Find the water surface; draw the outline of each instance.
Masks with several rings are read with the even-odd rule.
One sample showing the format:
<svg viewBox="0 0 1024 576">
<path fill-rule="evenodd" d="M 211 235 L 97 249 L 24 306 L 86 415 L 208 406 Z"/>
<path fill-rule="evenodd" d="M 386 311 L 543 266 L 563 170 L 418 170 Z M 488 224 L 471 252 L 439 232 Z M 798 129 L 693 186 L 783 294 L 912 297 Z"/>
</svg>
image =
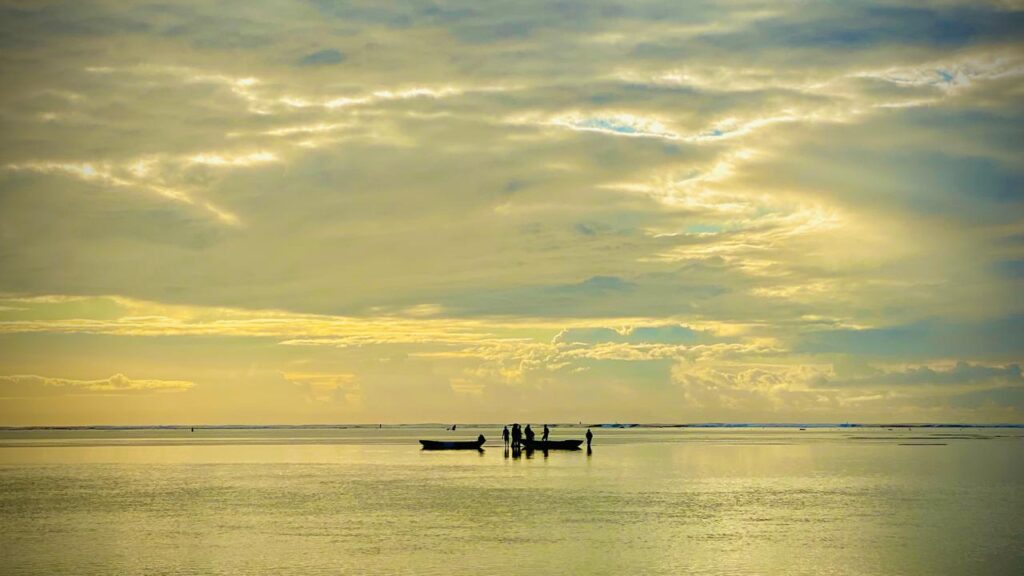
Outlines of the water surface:
<svg viewBox="0 0 1024 576">
<path fill-rule="evenodd" d="M 499 444 L 499 429 L 394 427 L 341 429 L 56 430 L 0 431 L 0 572 L 7 574 L 813 574 L 1020 574 L 1024 561 L 1024 431 L 1017 429 L 818 428 L 806 429 L 597 429 L 593 452 L 556 452 L 513 458 Z M 418 449 L 417 438 L 472 438 L 482 431 L 492 439 L 483 452 L 425 452 Z M 556 428 L 552 436 L 582 438 L 582 429 Z"/>
</svg>

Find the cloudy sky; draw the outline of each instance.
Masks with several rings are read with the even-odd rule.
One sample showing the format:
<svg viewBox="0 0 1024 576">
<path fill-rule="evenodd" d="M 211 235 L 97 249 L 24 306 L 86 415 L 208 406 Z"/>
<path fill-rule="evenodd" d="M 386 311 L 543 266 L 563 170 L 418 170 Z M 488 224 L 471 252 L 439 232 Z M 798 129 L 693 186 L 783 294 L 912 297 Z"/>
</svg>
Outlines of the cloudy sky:
<svg viewBox="0 0 1024 576">
<path fill-rule="evenodd" d="M 32 0 L 0 3 L 0 425 L 71 424 L 576 421 L 1022 422 L 1024 416 L 1024 13 L 1021 2 L 757 2 L 474 2 L 145 2 Z"/>
</svg>

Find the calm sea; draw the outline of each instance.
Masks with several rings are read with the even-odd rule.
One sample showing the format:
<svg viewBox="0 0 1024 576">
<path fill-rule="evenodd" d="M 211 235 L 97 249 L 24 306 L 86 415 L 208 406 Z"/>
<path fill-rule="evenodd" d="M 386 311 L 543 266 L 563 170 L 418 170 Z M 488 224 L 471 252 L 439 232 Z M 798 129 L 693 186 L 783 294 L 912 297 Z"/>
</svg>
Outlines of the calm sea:
<svg viewBox="0 0 1024 576">
<path fill-rule="evenodd" d="M 683 574 L 1020 575 L 1024 568 L 1024 429 L 968 429 L 596 429 L 593 451 L 537 453 L 515 459 L 502 450 L 499 428 L 461 428 L 453 433 L 440 427 L 360 429 L 1 431 L 0 440 L 0 572 L 7 575 L 232 574 Z M 473 438 L 482 431 L 490 439 L 484 452 L 423 452 L 417 438 Z M 554 438 L 582 438 L 583 429 L 555 428 Z"/>
</svg>

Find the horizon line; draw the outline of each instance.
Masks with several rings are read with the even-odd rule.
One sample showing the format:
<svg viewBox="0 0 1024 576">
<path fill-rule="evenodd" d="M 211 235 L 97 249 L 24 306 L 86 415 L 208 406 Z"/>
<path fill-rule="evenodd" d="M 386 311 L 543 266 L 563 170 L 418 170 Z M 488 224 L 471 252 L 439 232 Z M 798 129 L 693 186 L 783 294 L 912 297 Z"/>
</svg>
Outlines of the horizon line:
<svg viewBox="0 0 1024 576">
<path fill-rule="evenodd" d="M 705 422 L 683 423 L 581 422 L 550 422 L 545 424 L 552 427 L 648 428 L 914 428 L 1024 428 L 1024 423 L 914 422 L 849 422 L 811 423 L 789 422 Z M 190 429 L 342 429 L 354 428 L 371 429 L 386 427 L 450 427 L 452 423 L 434 422 L 409 422 L 405 423 L 321 423 L 299 424 L 240 424 L 236 423 L 206 424 L 112 424 L 0 426 L 0 431 L 61 430 L 128 430 L 165 429 L 169 430 Z M 466 423 L 454 422 L 458 426 L 473 428 L 505 426 L 507 424 L 488 422 Z"/>
</svg>

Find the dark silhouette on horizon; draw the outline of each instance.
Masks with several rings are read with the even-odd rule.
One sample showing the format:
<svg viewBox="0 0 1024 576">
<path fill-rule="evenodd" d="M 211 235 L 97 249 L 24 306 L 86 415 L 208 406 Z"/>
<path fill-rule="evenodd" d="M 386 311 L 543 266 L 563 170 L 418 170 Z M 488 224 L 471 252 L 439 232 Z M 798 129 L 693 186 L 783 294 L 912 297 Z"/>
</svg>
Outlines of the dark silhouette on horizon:
<svg viewBox="0 0 1024 576">
<path fill-rule="evenodd" d="M 589 427 L 588 428 L 585 435 L 588 453 L 590 452 L 593 437 L 593 433 Z"/>
<path fill-rule="evenodd" d="M 502 436 L 503 440 L 506 450 L 509 446 L 510 442 L 510 433 L 507 425 L 503 427 Z"/>
<path fill-rule="evenodd" d="M 543 442 L 547 442 L 549 438 L 549 429 L 547 424 L 544 424 L 542 435 L 542 440 Z"/>
</svg>

